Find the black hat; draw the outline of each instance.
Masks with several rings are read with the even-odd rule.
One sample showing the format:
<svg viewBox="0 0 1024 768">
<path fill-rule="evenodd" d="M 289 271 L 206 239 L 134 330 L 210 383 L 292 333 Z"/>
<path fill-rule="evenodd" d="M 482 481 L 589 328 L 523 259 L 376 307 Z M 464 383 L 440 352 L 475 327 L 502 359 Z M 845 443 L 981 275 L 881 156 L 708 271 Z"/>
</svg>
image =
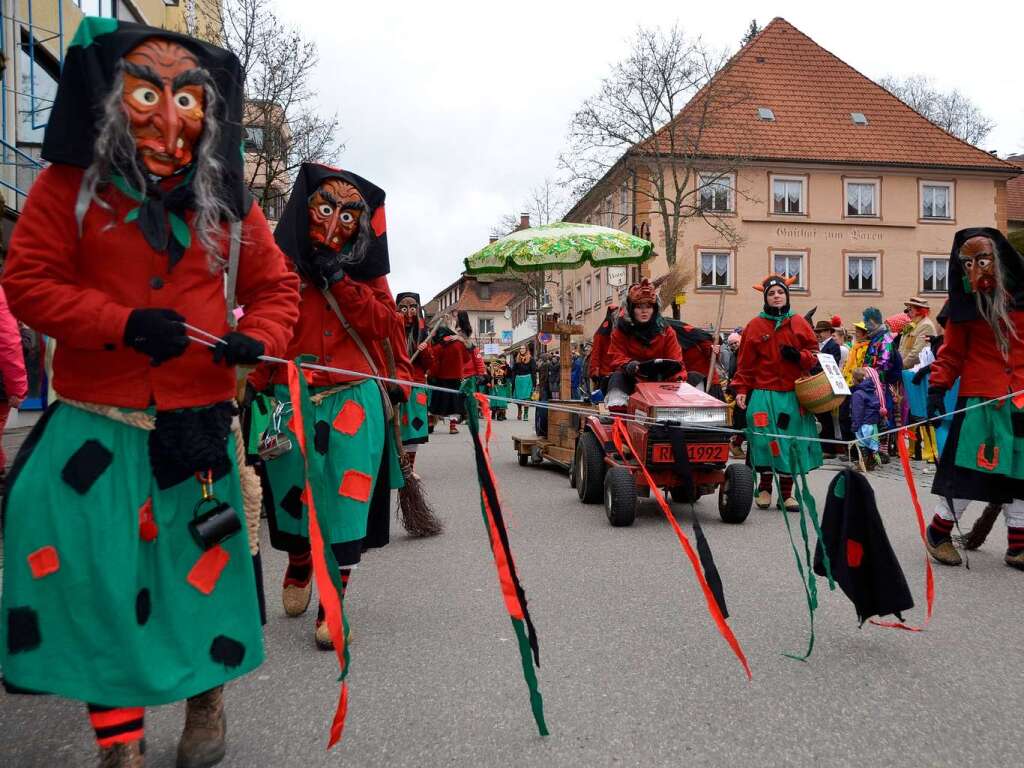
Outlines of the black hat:
<svg viewBox="0 0 1024 768">
<path fill-rule="evenodd" d="M 41 156 L 47 161 L 86 168 L 91 164 L 101 115 L 99 111 L 114 82 L 116 69 L 123 57 L 148 39 L 157 37 L 183 46 L 196 56 L 201 66 L 209 72 L 220 99 L 215 117 L 220 126 L 220 137 L 214 152 L 224 171 L 221 190 L 224 203 L 239 218 L 244 218 L 251 205 L 251 197 L 244 182 L 244 162 L 242 152 L 242 127 L 243 83 L 239 59 L 231 52 L 182 34 L 149 26 L 106 18 L 85 17 L 81 22 L 66 55 L 57 92 L 45 132 Z"/>
<path fill-rule="evenodd" d="M 974 227 L 960 230 L 955 234 L 950 256 L 948 285 L 949 289 L 949 320 L 955 323 L 967 322 L 978 317 L 977 304 L 969 292 L 969 284 L 960 261 L 959 252 L 967 241 L 975 237 L 986 237 L 993 241 L 996 251 L 997 268 L 1002 270 L 1005 289 L 1010 293 L 1010 308 L 1015 311 L 1024 310 L 1024 260 L 1000 230 L 988 227 Z"/>
<path fill-rule="evenodd" d="M 274 237 L 279 247 L 296 264 L 301 274 L 312 274 L 305 268 L 314 246 L 309 236 L 308 200 L 323 183 L 330 179 L 339 179 L 355 187 L 366 202 L 374 239 L 367 248 L 365 258 L 357 264 L 346 265 L 345 273 L 355 279 L 367 280 L 388 274 L 390 269 L 386 231 L 385 208 L 385 192 L 369 181 L 353 173 L 319 164 L 303 163 L 298 173 L 287 203 L 275 230 Z"/>
</svg>

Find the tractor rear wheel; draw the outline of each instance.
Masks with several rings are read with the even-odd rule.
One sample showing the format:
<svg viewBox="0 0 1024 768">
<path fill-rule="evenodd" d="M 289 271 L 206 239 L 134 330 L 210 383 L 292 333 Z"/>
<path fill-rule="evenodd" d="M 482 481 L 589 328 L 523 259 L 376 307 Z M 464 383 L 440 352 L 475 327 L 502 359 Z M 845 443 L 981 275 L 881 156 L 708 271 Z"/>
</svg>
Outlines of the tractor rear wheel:
<svg viewBox="0 0 1024 768">
<path fill-rule="evenodd" d="M 606 469 L 603 450 L 597 437 L 593 432 L 588 431 L 583 433 L 577 443 L 573 470 L 576 474 L 576 488 L 580 500 L 584 503 L 593 504 L 601 501 Z"/>
<path fill-rule="evenodd" d="M 616 466 L 608 469 L 604 481 L 604 501 L 606 513 L 611 526 L 620 527 L 629 526 L 633 524 L 636 515 L 637 495 L 636 485 L 632 474 L 627 468 Z"/>
</svg>

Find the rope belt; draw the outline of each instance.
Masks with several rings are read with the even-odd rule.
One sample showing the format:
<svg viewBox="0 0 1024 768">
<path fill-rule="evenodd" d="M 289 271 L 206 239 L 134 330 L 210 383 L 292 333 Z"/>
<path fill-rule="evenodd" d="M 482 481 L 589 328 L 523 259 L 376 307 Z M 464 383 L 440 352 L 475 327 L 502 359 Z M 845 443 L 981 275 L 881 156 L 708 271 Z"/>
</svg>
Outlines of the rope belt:
<svg viewBox="0 0 1024 768">
<path fill-rule="evenodd" d="M 234 417 L 232 424 L 235 460 L 239 473 L 250 553 L 254 556 L 259 552 L 259 540 L 262 506 L 262 488 L 258 477 L 254 469 L 246 464 L 246 446 L 238 419 Z M 155 430 L 155 415 L 145 411 L 119 408 L 114 406 L 84 402 L 62 398 L 60 402 L 84 411 L 105 417 L 125 425 L 148 432 Z"/>
</svg>

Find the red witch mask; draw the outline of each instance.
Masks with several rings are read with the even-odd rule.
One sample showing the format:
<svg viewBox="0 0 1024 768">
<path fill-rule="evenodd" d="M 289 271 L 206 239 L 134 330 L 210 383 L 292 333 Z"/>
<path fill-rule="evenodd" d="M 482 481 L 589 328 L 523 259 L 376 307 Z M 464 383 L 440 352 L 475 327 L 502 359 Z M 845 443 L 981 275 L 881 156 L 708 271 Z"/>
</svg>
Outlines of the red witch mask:
<svg viewBox="0 0 1024 768">
<path fill-rule="evenodd" d="M 308 201 L 310 239 L 315 244 L 336 252 L 341 251 L 344 246 L 354 239 L 359 229 L 360 217 L 366 215 L 366 204 L 362 196 L 354 186 L 340 179 L 329 179 L 319 186 Z"/>
<path fill-rule="evenodd" d="M 167 177 L 190 164 L 203 127 L 205 104 L 204 84 L 209 82 L 209 76 L 199 65 L 197 58 L 184 47 L 166 40 L 156 38 L 145 41 L 124 57 L 124 79 L 123 100 L 140 157 L 147 170 L 156 176 Z"/>
<path fill-rule="evenodd" d="M 994 243 L 988 237 L 978 236 L 967 240 L 960 249 L 959 256 L 961 264 L 970 287 L 970 292 L 992 292 L 996 286 L 996 260 Z"/>
</svg>

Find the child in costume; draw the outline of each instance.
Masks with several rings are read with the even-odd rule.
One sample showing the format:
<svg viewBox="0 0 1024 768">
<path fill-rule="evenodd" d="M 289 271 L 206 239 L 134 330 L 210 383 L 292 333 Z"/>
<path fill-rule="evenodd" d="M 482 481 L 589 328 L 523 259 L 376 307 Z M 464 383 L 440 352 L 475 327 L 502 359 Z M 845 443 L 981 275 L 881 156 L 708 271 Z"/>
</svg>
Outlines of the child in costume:
<svg viewBox="0 0 1024 768">
<path fill-rule="evenodd" d="M 676 333 L 660 313 L 660 301 L 657 290 L 651 282 L 644 278 L 628 288 L 625 312 L 618 317 L 611 335 L 608 352 L 610 369 L 614 372 L 610 376 L 606 401 L 609 407 L 622 408 L 627 404 L 629 395 L 633 392 L 636 380 L 642 376 L 640 363 L 656 359 L 674 360 L 680 363 L 680 371 L 671 376 L 671 380 L 685 380 L 687 375 L 682 352 Z"/>
<path fill-rule="evenodd" d="M 793 496 L 793 473 L 807 472 L 822 465 L 822 453 L 813 416 L 801 410 L 794 391 L 796 380 L 804 376 L 817 364 L 818 342 L 808 321 L 790 309 L 789 285 L 792 279 L 772 274 L 754 288 L 764 293 L 763 311 L 743 329 L 736 374 L 732 382 L 738 407 L 746 409 L 748 449 L 752 466 L 761 475 L 755 505 L 766 510 L 771 504 L 773 473 L 778 474 L 782 498 L 779 503 L 788 511 L 799 510 L 799 504 Z M 771 437 L 766 434 L 780 434 L 812 438 L 793 441 Z M 792 464 L 795 447 L 796 465 Z"/>
<path fill-rule="evenodd" d="M 178 747 L 178 767 L 212 766 L 225 755 L 224 683 L 257 667 L 263 659 L 259 606 L 244 522 L 232 423 L 237 365 L 254 365 L 261 354 L 282 355 L 298 315 L 297 279 L 289 273 L 262 212 L 244 189 L 241 146 L 241 68 L 234 54 L 183 35 L 111 19 L 85 18 L 71 43 L 41 153 L 51 163 L 34 182 L 10 244 L 4 286 L 15 316 L 57 340 L 53 384 L 61 399 L 48 409 L 17 456 L 6 498 L 2 663 L 7 688 L 52 693 L 87 702 L 103 766 L 141 766 L 144 707 L 187 699 L 185 729 Z M 245 313 L 231 332 L 224 270 Z M 191 342 L 185 323 L 222 339 L 213 350 Z"/>
<path fill-rule="evenodd" d="M 957 410 L 1024 389 L 1024 260 L 1000 231 L 990 228 L 968 228 L 955 233 L 950 259 L 949 317 L 945 325 L 944 343 L 930 369 L 927 415 L 934 419 L 946 412 L 944 397 L 959 376 Z M 972 499 L 987 502 L 992 509 L 1002 504 L 1008 532 L 1005 564 L 1024 570 L 1024 395 L 955 414 L 940 457 L 931 492 L 940 497 L 927 532 L 926 549 L 939 564 L 961 565 L 961 557 L 951 542 L 951 530 Z"/>
<path fill-rule="evenodd" d="M 877 452 L 880 444 L 877 437 L 880 418 L 880 399 L 878 395 L 879 384 L 873 369 L 859 368 L 853 372 L 854 384 L 851 395 L 851 408 L 852 428 L 864 453 L 864 466 L 869 471 L 878 467 Z"/>
<path fill-rule="evenodd" d="M 401 378 L 408 378 L 408 362 L 398 315 L 385 274 L 389 272 L 383 190 L 356 174 L 320 165 L 303 163 L 274 237 L 301 277 L 299 320 L 286 357 L 312 357 L 316 363 L 354 373 L 308 372 L 312 424 L 305 424 L 313 439 L 307 441 L 307 457 L 304 463 L 290 414 L 297 405 L 291 402 L 285 365 L 264 363 L 249 379 L 258 391 L 272 385 L 276 407 L 273 421 L 264 438 L 264 445 L 273 444 L 264 461 L 271 544 L 289 555 L 281 597 L 287 616 L 301 616 L 311 600 L 311 569 L 308 506 L 303 494 L 307 481 L 320 501 L 317 511 L 325 547 L 329 546 L 340 572 L 339 598 L 343 599 L 353 567 L 360 561 L 362 550 L 387 543 L 387 532 L 374 529 L 379 520 L 370 511 L 379 507 L 383 493 L 384 525 L 388 520 L 389 479 L 399 478 L 392 424 L 393 406 L 406 398 L 402 390 L 363 376 L 388 375 L 391 357 Z M 324 651 L 334 647 L 321 604 L 315 621 L 314 642 Z"/>
</svg>

